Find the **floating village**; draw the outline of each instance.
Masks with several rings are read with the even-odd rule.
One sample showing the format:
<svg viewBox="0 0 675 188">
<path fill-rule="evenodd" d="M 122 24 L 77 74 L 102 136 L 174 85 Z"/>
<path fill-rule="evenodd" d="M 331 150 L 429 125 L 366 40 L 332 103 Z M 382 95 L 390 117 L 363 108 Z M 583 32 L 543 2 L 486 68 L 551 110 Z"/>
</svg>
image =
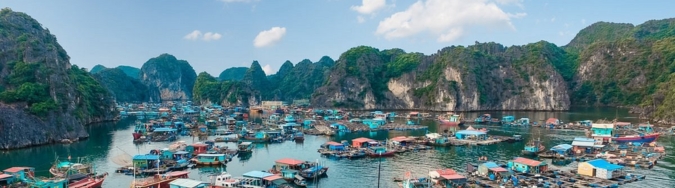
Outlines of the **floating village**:
<svg viewBox="0 0 675 188">
<path fill-rule="evenodd" d="M 305 142 L 305 135 L 327 136 L 357 132 L 423 130 L 427 132 L 423 137 L 399 136 L 382 140 L 364 137 L 323 143 L 316 151 L 327 159 L 339 159 L 358 160 L 364 158 L 376 158 L 393 157 L 403 153 L 430 150 L 437 147 L 480 147 L 484 145 L 507 144 L 517 142 L 526 142 L 521 154 L 507 161 L 493 161 L 487 156 L 475 156 L 476 160 L 460 168 L 439 167 L 420 177 L 414 177 L 409 173 L 393 179 L 399 187 L 406 188 L 429 187 L 617 187 L 646 179 L 645 175 L 631 173 L 626 169 L 637 168 L 650 169 L 665 156 L 665 148 L 656 142 L 659 137 L 674 135 L 675 128 L 658 128 L 648 123 L 636 124 L 627 122 L 579 120 L 572 123 L 565 123 L 553 117 L 543 121 L 537 121 L 522 117 L 506 116 L 496 119 L 489 114 L 466 118 L 454 113 L 394 112 L 372 111 L 348 111 L 337 109 L 309 109 L 306 101 L 296 101 L 291 105 L 278 101 L 264 101 L 261 106 L 241 107 L 225 107 L 217 105 L 198 106 L 185 101 L 156 104 L 119 104 L 120 118 L 136 117 L 132 141 L 137 144 L 163 142 L 170 145 L 166 148 L 156 148 L 137 155 L 116 157 L 112 160 L 120 166 L 113 172 L 97 172 L 95 163 L 84 158 L 57 158 L 49 170 L 51 177 L 36 177 L 34 167 L 11 167 L 0 172 L 0 187 L 24 187 L 47 188 L 59 187 L 82 188 L 101 187 L 109 173 L 125 174 L 135 178 L 128 185 L 133 188 L 219 188 L 223 187 L 276 188 L 304 187 L 327 176 L 330 167 L 319 160 L 287 158 L 280 154 L 276 160 L 269 162 L 269 169 L 254 169 L 242 174 L 231 174 L 225 171 L 213 172 L 209 181 L 202 181 L 188 177 L 188 169 L 212 166 L 226 166 L 235 157 L 250 157 L 255 150 L 253 145 L 259 143 Z M 558 130 L 581 132 L 585 135 L 549 148 L 538 138 L 524 139 L 519 133 L 508 136 L 491 135 L 489 130 L 494 127 L 529 127 L 543 131 Z M 578 166 L 564 171 L 543 159 L 564 159 L 578 162 Z M 420 124 L 420 120 L 432 120 L 448 128 L 440 132 L 429 132 L 426 126 Z M 227 142 L 235 143 L 236 147 L 231 148 L 220 144 Z M 258 122 L 250 120 L 253 114 L 261 118 Z M 190 139 L 197 141 L 189 144 L 183 140 Z"/>
</svg>

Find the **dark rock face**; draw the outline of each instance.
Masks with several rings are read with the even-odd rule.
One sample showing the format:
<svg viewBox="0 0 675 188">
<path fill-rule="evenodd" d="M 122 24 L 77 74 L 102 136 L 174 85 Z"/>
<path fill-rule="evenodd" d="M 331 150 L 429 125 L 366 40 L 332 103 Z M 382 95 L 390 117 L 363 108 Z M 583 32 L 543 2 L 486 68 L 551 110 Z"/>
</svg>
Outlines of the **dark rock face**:
<svg viewBox="0 0 675 188">
<path fill-rule="evenodd" d="M 89 123 L 112 120 L 116 114 L 111 95 L 85 70 L 70 64 L 68 55 L 57 42 L 55 37 L 28 15 L 5 8 L 0 13 L 0 149 L 10 149 L 61 141 L 63 139 L 77 140 L 88 136 L 83 126 Z"/>
<path fill-rule="evenodd" d="M 141 69 L 141 80 L 148 88 L 150 95 L 150 101 L 155 102 L 177 100 L 188 100 L 192 98 L 192 91 L 197 76 L 194 70 L 187 61 L 176 59 L 173 55 L 163 54 L 157 57 L 152 58 L 143 65 Z"/>
</svg>

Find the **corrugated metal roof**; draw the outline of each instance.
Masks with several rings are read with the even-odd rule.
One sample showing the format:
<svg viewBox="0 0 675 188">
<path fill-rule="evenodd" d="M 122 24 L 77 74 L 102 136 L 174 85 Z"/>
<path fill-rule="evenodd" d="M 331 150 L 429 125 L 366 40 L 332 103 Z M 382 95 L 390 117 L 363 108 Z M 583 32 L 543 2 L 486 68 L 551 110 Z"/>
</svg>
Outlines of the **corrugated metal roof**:
<svg viewBox="0 0 675 188">
<path fill-rule="evenodd" d="M 557 151 L 565 151 L 570 149 L 574 147 L 573 146 L 569 144 L 559 144 L 561 145 L 557 145 L 551 148 L 550 150 Z"/>
<path fill-rule="evenodd" d="M 597 159 L 589 161 L 586 163 L 590 164 L 596 168 L 598 168 L 610 170 L 615 170 L 623 168 L 623 166 L 618 165 L 609 163 L 609 162 L 603 159 Z"/>
<path fill-rule="evenodd" d="M 248 172 L 242 175 L 246 177 L 258 178 L 262 178 L 274 175 L 274 174 L 269 173 L 260 171 L 250 171 L 252 172 Z"/>
<path fill-rule="evenodd" d="M 189 188 L 196 187 L 201 184 L 203 184 L 203 182 L 189 179 L 177 179 L 173 181 L 168 184 L 172 185 Z"/>
<path fill-rule="evenodd" d="M 576 141 L 573 141 L 572 144 L 574 146 L 592 147 L 595 145 L 594 142 L 577 141 Z"/>
<path fill-rule="evenodd" d="M 614 128 L 614 124 L 592 124 L 592 128 L 612 128 L 612 129 Z"/>
<path fill-rule="evenodd" d="M 529 166 L 538 166 L 542 164 L 542 162 L 540 161 L 524 158 L 520 157 L 518 157 L 513 160 L 514 163 L 518 163 L 523 164 Z"/>
</svg>

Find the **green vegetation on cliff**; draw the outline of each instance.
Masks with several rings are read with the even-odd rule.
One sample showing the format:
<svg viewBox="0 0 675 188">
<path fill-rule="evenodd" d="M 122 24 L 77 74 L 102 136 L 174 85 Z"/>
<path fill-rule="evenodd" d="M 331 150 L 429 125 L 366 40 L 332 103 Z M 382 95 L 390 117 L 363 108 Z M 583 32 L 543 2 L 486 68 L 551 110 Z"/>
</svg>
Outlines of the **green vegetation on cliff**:
<svg viewBox="0 0 675 188">
<path fill-rule="evenodd" d="M 106 67 L 102 65 L 98 64 L 96 65 L 89 71 L 91 74 L 95 74 L 105 69 L 106 69 Z"/>
<path fill-rule="evenodd" d="M 118 69 L 125 73 L 128 76 L 137 80 L 140 80 L 140 70 L 139 68 L 128 66 L 122 65 L 115 68 Z"/>
<path fill-rule="evenodd" d="M 232 67 L 227 69 L 226 69 L 220 73 L 219 77 L 218 78 L 222 81 L 228 81 L 226 80 L 235 81 L 241 81 L 246 73 L 248 69 L 247 67 Z"/>
<path fill-rule="evenodd" d="M 100 71 L 96 74 L 93 75 L 98 81 L 114 95 L 117 102 L 144 102 L 149 100 L 148 91 L 147 86 L 141 83 L 140 80 L 131 77 L 118 67 L 119 68 L 108 68 Z"/>
<path fill-rule="evenodd" d="M 242 82 L 225 80 L 227 81 L 218 81 L 212 76 L 205 72 L 201 72 L 197 77 L 193 90 L 193 94 L 194 100 L 202 102 L 208 101 L 215 104 L 221 104 L 225 102 L 231 105 L 248 105 L 248 100 L 252 95 L 248 88 Z"/>
</svg>

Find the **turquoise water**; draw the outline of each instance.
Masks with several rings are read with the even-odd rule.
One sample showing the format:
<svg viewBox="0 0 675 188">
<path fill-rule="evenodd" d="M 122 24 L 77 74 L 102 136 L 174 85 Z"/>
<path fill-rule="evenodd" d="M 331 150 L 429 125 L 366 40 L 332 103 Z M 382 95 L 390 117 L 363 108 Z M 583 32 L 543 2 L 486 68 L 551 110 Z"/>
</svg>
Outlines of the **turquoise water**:
<svg viewBox="0 0 675 188">
<path fill-rule="evenodd" d="M 382 140 L 398 136 L 423 136 L 427 131 L 393 131 L 372 133 L 368 132 L 341 134 L 332 137 L 322 136 L 306 136 L 304 143 L 285 142 L 278 144 L 258 144 L 249 159 L 236 158 L 228 164 L 226 170 L 235 176 L 254 170 L 267 170 L 271 168 L 275 160 L 286 157 L 312 161 L 318 160 L 330 167 L 327 177 L 315 182 L 310 182 L 311 186 L 328 187 L 376 187 L 378 179 L 378 163 L 381 163 L 380 187 L 398 187 L 392 180 L 395 177 L 401 177 L 409 170 L 413 176 L 425 176 L 429 171 L 444 168 L 451 168 L 463 172 L 467 163 L 475 161 L 478 156 L 489 156 L 490 160 L 505 161 L 519 155 L 525 142 L 509 144 L 505 143 L 486 146 L 470 146 L 439 148 L 427 151 L 405 153 L 391 158 L 375 159 L 367 158 L 355 160 L 342 159 L 338 160 L 321 157 L 317 151 L 320 145 L 330 140 L 336 141 L 349 140 L 359 137 L 368 137 Z M 136 145 L 132 144 L 133 119 L 125 119 L 115 123 L 105 123 L 87 127 L 91 137 L 86 140 L 67 145 L 48 145 L 18 150 L 0 151 L 0 169 L 16 166 L 35 166 L 38 174 L 47 177 L 49 168 L 57 156 L 65 159 L 69 155 L 74 159 L 83 155 L 95 161 L 98 172 L 109 172 L 110 174 L 103 187 L 128 187 L 133 178 L 129 176 L 113 173 L 119 166 L 112 162 L 111 158 L 124 154 L 134 155 L 147 153 L 151 149 L 160 149 L 166 147 L 169 143 L 155 143 Z M 533 120 L 544 120 L 550 117 L 556 117 L 566 122 L 588 119 L 594 120 L 602 118 L 638 122 L 624 110 L 607 108 L 578 108 L 568 112 L 489 112 L 495 117 L 514 114 L 516 118 L 527 117 Z M 647 176 L 647 180 L 625 186 L 628 187 L 675 187 L 675 168 L 674 137 L 662 136 L 658 141 L 667 147 L 668 156 L 651 170 L 628 169 Z M 533 135 L 541 137 L 548 147 L 563 143 L 568 143 L 576 136 L 583 136 L 582 132 L 570 132 L 543 130 L 536 128 L 506 128 L 490 127 L 490 134 L 503 135 L 522 134 L 527 140 Z M 210 181 L 203 172 L 216 169 L 191 169 L 190 177 L 197 180 Z M 434 121 L 422 121 L 424 125 L 430 126 L 429 131 L 433 132 L 438 128 Z M 463 113 L 464 117 L 472 119 L 481 113 Z M 180 138 L 189 143 L 194 142 L 190 136 Z M 573 168 L 577 164 L 573 162 L 564 168 Z M 234 143 L 216 143 L 233 147 Z"/>
</svg>

